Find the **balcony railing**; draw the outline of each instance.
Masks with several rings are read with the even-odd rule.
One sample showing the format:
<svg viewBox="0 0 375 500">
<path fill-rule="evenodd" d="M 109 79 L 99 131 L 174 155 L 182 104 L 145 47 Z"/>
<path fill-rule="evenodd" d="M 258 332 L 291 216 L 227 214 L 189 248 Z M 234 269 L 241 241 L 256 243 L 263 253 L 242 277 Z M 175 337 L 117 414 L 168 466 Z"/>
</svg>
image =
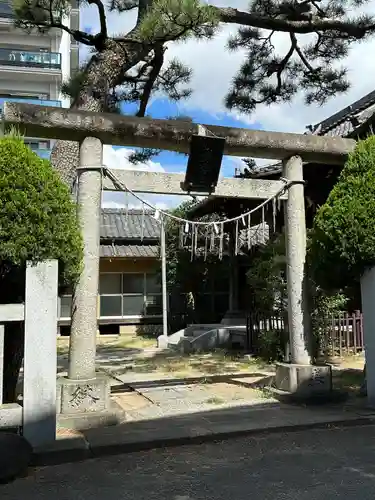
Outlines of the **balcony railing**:
<svg viewBox="0 0 375 500">
<path fill-rule="evenodd" d="M 39 156 L 44 159 L 50 159 L 51 152 L 52 150 L 50 141 L 46 140 L 40 141 L 33 139 L 25 139 L 24 141 L 26 145 L 28 145 L 32 151 L 36 153 Z"/>
<path fill-rule="evenodd" d="M 43 149 L 31 147 L 32 151 L 36 153 L 37 155 L 43 159 L 50 160 L 50 158 L 52 150 L 50 149 Z"/>
<path fill-rule="evenodd" d="M 29 98 L 17 97 L 0 97 L 0 113 L 2 113 L 4 104 L 6 102 L 15 102 L 32 104 L 46 106 L 57 107 L 61 108 L 63 106 L 62 105 L 61 101 L 55 100 L 51 100 L 45 99 L 47 100 Z"/>
<path fill-rule="evenodd" d="M 61 67 L 61 53 L 43 52 L 33 52 L 16 49 L 10 49 L 0 48 L 0 65 L 11 66 L 41 68 L 60 69 Z"/>
<path fill-rule="evenodd" d="M 0 18 L 13 19 L 15 18 L 15 15 L 10 1 L 2 0 L 0 2 Z"/>
</svg>

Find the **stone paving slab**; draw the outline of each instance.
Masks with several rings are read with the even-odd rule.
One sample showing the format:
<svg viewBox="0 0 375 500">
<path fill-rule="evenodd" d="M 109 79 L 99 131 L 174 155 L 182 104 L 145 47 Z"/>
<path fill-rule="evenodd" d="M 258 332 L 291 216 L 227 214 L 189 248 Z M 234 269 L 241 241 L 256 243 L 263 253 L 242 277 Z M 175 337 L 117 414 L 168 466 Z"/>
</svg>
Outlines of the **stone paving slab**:
<svg viewBox="0 0 375 500">
<path fill-rule="evenodd" d="M 141 395 L 135 392 L 124 393 L 126 394 L 115 395 L 111 397 L 121 408 L 127 412 L 134 411 L 138 411 L 146 407 L 150 407 L 152 405 L 151 401 L 150 401 Z"/>
<path fill-rule="evenodd" d="M 150 348 L 136 349 L 120 347 L 115 345 L 113 346 L 108 345 L 102 350 L 98 349 L 96 355 L 96 365 L 98 370 L 102 369 L 114 374 L 118 371 L 122 372 L 127 369 L 131 372 L 135 361 L 139 359 L 147 359 L 152 358 L 157 354 L 161 353 L 164 350 L 157 348 Z M 64 353 L 57 356 L 58 373 L 63 373 L 67 371 L 68 367 L 68 354 Z"/>
<path fill-rule="evenodd" d="M 201 383 L 185 383 L 155 385 L 151 384 L 145 387 L 129 384 L 129 386 L 133 391 L 133 398 L 127 393 L 123 394 L 116 392 L 116 402 L 125 409 L 128 420 L 148 420 L 168 416 L 173 416 L 217 409 L 222 409 L 246 405 L 251 406 L 261 404 L 266 400 L 270 403 L 277 401 L 269 397 L 265 398 L 265 394 L 250 387 L 245 387 L 227 382 Z M 134 399 L 134 406 L 131 405 Z"/>
</svg>

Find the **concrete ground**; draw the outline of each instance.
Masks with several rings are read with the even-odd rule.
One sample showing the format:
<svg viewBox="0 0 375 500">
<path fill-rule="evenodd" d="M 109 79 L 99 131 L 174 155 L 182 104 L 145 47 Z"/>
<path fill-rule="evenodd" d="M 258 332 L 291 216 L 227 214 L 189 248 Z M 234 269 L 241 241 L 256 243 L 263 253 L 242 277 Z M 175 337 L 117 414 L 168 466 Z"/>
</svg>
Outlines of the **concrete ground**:
<svg viewBox="0 0 375 500">
<path fill-rule="evenodd" d="M 1 500 L 88 500 L 228 500 L 247 500 L 251 498 L 255 500 L 373 500 L 375 496 L 375 426 L 341 429 L 313 430 L 236 439 L 230 441 L 170 448 L 89 460 L 83 462 L 36 469 L 28 477 L 0 487 Z"/>
<path fill-rule="evenodd" d="M 270 379 L 270 375 L 257 373 L 251 373 L 246 377 L 242 375 L 225 375 L 219 378 L 209 377 L 202 381 L 198 380 L 192 382 L 176 379 L 159 381 L 127 383 L 125 387 L 132 392 L 121 392 L 123 388 L 114 386 L 112 398 L 126 413 L 127 421 L 144 420 L 221 409 L 265 404 L 278 402 L 267 391 L 256 387 L 258 382 L 263 381 L 267 384 Z"/>
</svg>

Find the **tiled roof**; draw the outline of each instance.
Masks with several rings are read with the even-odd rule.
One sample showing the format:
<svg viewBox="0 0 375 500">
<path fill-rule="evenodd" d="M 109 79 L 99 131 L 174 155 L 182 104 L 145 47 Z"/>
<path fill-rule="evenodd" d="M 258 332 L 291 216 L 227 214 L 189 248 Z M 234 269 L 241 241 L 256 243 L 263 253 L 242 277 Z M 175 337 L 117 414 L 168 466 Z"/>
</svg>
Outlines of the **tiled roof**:
<svg viewBox="0 0 375 500">
<path fill-rule="evenodd" d="M 281 162 L 279 163 L 274 163 L 268 166 L 259 167 L 258 169 L 254 170 L 253 174 L 252 175 L 253 178 L 257 178 L 266 177 L 272 175 L 281 174 L 282 172 L 282 164 Z"/>
<path fill-rule="evenodd" d="M 337 136 L 344 137 L 348 137 L 355 136 L 357 130 L 368 121 L 375 118 L 375 91 L 373 91 L 362 98 L 326 119 L 316 125 L 307 127 L 309 130 L 308 134 L 333 137 Z M 281 174 L 282 168 L 282 164 L 279 163 L 268 166 L 260 167 L 254 172 L 253 177 L 256 178 L 266 177 L 272 175 Z"/>
<path fill-rule="evenodd" d="M 114 243 L 113 245 L 101 244 L 100 249 L 100 257 L 117 257 L 140 258 L 159 258 L 159 249 L 158 245 L 123 245 Z"/>
<path fill-rule="evenodd" d="M 337 136 L 346 137 L 354 134 L 356 130 L 364 123 L 370 119 L 375 113 L 375 91 L 373 91 L 326 119 L 316 125 L 307 127 L 313 135 Z"/>
<path fill-rule="evenodd" d="M 143 233 L 143 238 L 146 240 L 158 240 L 160 233 L 160 227 L 157 221 L 152 216 L 151 212 L 146 212 L 142 217 L 142 211 L 134 209 L 130 210 L 127 212 L 123 209 L 114 209 L 104 208 L 102 210 L 101 221 L 101 229 L 100 234 L 102 239 L 140 240 L 142 236 L 142 224 L 144 228 Z"/>
</svg>

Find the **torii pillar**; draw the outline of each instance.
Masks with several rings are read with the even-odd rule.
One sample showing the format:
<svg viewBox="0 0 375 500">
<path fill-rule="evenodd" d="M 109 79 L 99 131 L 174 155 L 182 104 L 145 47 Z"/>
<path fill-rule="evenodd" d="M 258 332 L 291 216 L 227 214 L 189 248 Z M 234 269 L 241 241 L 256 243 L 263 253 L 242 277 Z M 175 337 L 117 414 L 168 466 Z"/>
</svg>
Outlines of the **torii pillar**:
<svg viewBox="0 0 375 500">
<path fill-rule="evenodd" d="M 95 367 L 98 306 L 99 272 L 100 238 L 101 201 L 102 183 L 102 153 L 103 149 L 101 140 L 93 137 L 86 137 L 80 144 L 80 163 L 77 174 L 78 178 L 78 217 L 81 228 L 84 247 L 84 251 L 82 271 L 73 295 L 68 377 L 58 380 L 59 390 L 58 408 L 60 423 L 73 422 L 75 428 L 91 426 L 100 423 L 114 423 L 118 420 L 110 408 L 110 386 L 108 378 L 102 374 L 97 374 Z"/>
<path fill-rule="evenodd" d="M 310 312 L 307 297 L 306 252 L 306 225 L 303 172 L 303 162 L 301 157 L 296 155 L 283 161 L 283 177 L 291 183 L 288 192 L 288 198 L 284 203 L 285 232 L 287 271 L 288 318 L 290 359 L 283 363 L 278 363 L 276 371 L 276 388 L 301 398 L 309 398 L 315 395 L 319 396 L 326 395 L 332 390 L 332 375 L 330 366 L 312 366 L 310 352 L 312 341 L 312 335 L 310 321 Z"/>
<path fill-rule="evenodd" d="M 283 162 L 283 177 L 292 183 L 288 190 L 288 200 L 284 202 L 285 221 L 287 272 L 288 310 L 288 315 L 290 350 L 290 360 L 292 364 L 309 365 L 311 361 L 309 353 L 310 331 L 307 316 L 309 312 L 306 299 L 306 278 L 305 274 L 306 258 L 306 225 L 303 178 L 303 165 L 301 157 L 295 156 Z"/>
</svg>

